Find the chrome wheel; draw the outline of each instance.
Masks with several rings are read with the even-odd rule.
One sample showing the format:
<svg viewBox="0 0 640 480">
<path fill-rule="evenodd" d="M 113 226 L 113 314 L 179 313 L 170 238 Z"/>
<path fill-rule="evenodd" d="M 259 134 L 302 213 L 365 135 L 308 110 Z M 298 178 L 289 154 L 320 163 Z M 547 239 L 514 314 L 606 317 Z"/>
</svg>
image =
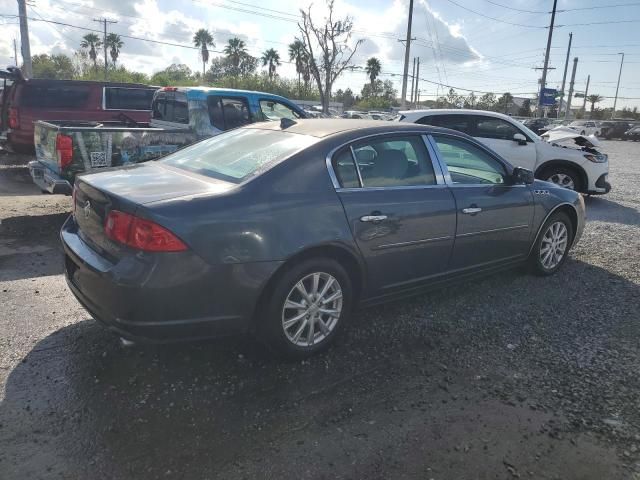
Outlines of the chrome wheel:
<svg viewBox="0 0 640 480">
<path fill-rule="evenodd" d="M 296 283 L 287 296 L 282 309 L 282 327 L 288 340 L 296 346 L 309 347 L 322 342 L 337 326 L 343 308 L 343 296 L 341 287 L 336 278 L 326 272 L 316 272 L 307 275 Z"/>
<path fill-rule="evenodd" d="M 553 183 L 554 183 L 560 186 L 568 189 L 575 190 L 575 183 L 572 177 L 564 173 L 554 173 L 546 180 Z"/>
<path fill-rule="evenodd" d="M 545 269 L 551 270 L 560 264 L 566 253 L 568 244 L 568 232 L 565 224 L 561 221 L 557 221 L 548 226 L 543 236 L 541 243 L 539 256 L 540 262 Z"/>
</svg>

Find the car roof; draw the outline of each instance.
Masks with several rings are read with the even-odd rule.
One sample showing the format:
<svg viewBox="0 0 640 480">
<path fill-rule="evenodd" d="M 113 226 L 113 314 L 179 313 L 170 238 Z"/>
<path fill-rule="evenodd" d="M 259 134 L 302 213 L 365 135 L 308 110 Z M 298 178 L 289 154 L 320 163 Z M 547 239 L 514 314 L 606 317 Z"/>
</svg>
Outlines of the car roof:
<svg viewBox="0 0 640 480">
<path fill-rule="evenodd" d="M 511 120 L 516 122 L 516 120 L 509 116 L 502 113 L 482 110 L 468 109 L 425 109 L 423 110 L 409 110 L 397 112 L 406 117 L 414 118 L 423 116 L 427 116 L 449 114 L 469 114 L 485 116 Z"/>
<path fill-rule="evenodd" d="M 283 99 L 288 100 L 284 97 L 266 92 L 239 89 L 215 87 L 196 86 L 177 86 L 175 90 L 182 92 L 200 92 L 208 94 L 211 93 L 226 93 L 250 95 L 265 97 L 266 98 Z"/>
<path fill-rule="evenodd" d="M 289 126 L 283 128 L 281 122 L 274 121 L 249 124 L 241 128 L 248 128 L 279 131 L 283 131 L 322 138 L 332 135 L 345 132 L 359 130 L 366 130 L 368 134 L 403 132 L 413 132 L 420 131 L 426 133 L 439 131 L 448 132 L 452 131 L 432 126 L 409 123 L 392 122 L 376 120 L 331 118 L 329 119 L 297 119 Z M 458 135 L 467 137 L 467 135 L 457 132 L 452 132 Z"/>
</svg>

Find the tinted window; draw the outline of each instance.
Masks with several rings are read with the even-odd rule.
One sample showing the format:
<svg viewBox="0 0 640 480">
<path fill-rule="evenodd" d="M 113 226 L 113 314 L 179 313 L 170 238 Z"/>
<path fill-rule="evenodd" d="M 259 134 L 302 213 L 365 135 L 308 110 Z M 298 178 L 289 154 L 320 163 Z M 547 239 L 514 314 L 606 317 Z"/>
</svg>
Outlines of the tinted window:
<svg viewBox="0 0 640 480">
<path fill-rule="evenodd" d="M 23 85 L 21 92 L 21 105 L 29 107 L 80 109 L 86 108 L 86 104 L 89 97 L 90 87 L 85 85 L 70 86 Z"/>
<path fill-rule="evenodd" d="M 280 120 L 281 118 L 296 119 L 300 118 L 300 115 L 290 107 L 280 102 L 271 100 L 260 100 L 259 104 L 260 106 L 261 112 L 265 120 Z"/>
<path fill-rule="evenodd" d="M 476 130 L 474 136 L 485 138 L 507 140 L 513 140 L 513 136 L 517 133 L 521 133 L 515 126 L 501 119 L 488 117 L 478 116 L 476 119 Z"/>
<path fill-rule="evenodd" d="M 188 109 L 188 105 L 186 97 L 184 93 L 177 92 L 157 93 L 152 106 L 152 118 L 174 123 L 189 124 Z"/>
<path fill-rule="evenodd" d="M 152 104 L 152 118 L 160 120 L 164 120 L 164 115 L 166 103 L 166 95 L 163 91 L 155 95 L 155 98 Z"/>
<path fill-rule="evenodd" d="M 437 126 L 451 129 L 472 135 L 472 120 L 470 116 L 454 114 L 451 115 L 430 115 L 423 117 L 416 122 L 421 124 Z"/>
<path fill-rule="evenodd" d="M 315 137 L 278 131 L 255 129 L 238 129 L 233 131 L 220 134 L 187 147 L 164 158 L 161 162 L 176 167 L 207 176 L 231 182 L 238 183 L 258 174 L 291 155 L 297 151 L 307 147 L 318 141 Z"/>
<path fill-rule="evenodd" d="M 433 135 L 439 149 L 441 158 L 446 164 L 453 183 L 462 184 L 501 184 L 505 183 L 506 171 L 504 167 L 500 162 L 478 147 L 464 140 L 446 136 Z"/>
<path fill-rule="evenodd" d="M 354 145 L 354 152 L 362 178 L 364 187 L 407 186 L 432 185 L 436 183 L 432 164 L 421 137 L 395 137 L 383 139 L 376 139 Z"/>
<path fill-rule="evenodd" d="M 356 169 L 353 157 L 349 148 L 345 148 L 333 156 L 332 161 L 333 168 L 341 187 L 346 188 L 356 188 L 360 186 Z"/>
<path fill-rule="evenodd" d="M 115 87 L 105 87 L 104 91 L 105 99 L 105 109 L 124 110 L 150 110 L 153 96 L 155 90 L 150 89 Z"/>
<path fill-rule="evenodd" d="M 209 96 L 207 100 L 210 119 L 212 125 L 221 130 L 227 130 L 239 127 L 246 124 L 250 123 L 250 118 L 248 104 L 246 98 L 229 98 L 213 96 Z"/>
</svg>

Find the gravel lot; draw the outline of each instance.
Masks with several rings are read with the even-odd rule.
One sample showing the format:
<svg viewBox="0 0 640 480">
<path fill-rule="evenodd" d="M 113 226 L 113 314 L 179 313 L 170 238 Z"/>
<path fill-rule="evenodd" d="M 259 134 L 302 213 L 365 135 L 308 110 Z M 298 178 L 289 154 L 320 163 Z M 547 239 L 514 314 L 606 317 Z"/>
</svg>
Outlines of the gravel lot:
<svg viewBox="0 0 640 480">
<path fill-rule="evenodd" d="M 239 338 L 180 345 L 124 348 L 80 307 L 64 285 L 57 233 L 71 206 L 68 198 L 42 195 L 29 181 L 23 158 L 0 153 L 0 450 L 0 479 L 64 478 L 155 479 L 343 478 L 348 479 L 640 479 L 640 143 L 603 142 L 611 158 L 611 194 L 587 199 L 588 222 L 582 240 L 560 273 L 552 278 L 533 277 L 517 270 L 358 313 L 340 343 L 326 354 L 301 363 L 281 363 L 270 358 L 252 339 Z"/>
</svg>

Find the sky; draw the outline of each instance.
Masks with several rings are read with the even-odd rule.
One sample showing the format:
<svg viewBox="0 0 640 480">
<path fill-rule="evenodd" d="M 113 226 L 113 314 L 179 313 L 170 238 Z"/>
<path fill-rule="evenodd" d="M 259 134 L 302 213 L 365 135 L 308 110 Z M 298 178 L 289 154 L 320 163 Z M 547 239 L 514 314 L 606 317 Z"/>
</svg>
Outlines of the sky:
<svg viewBox="0 0 640 480">
<path fill-rule="evenodd" d="M 327 11 L 322 0 L 29 0 L 28 12 L 32 55 L 43 53 L 73 53 L 78 47 L 86 29 L 102 29 L 94 18 L 105 17 L 118 22 L 109 26 L 109 32 L 165 43 L 126 38 L 119 61 L 131 69 L 153 74 L 173 63 L 184 63 L 194 70 L 202 69 L 198 49 L 191 48 L 193 35 L 200 27 L 212 31 L 216 45 L 211 56 L 218 56 L 229 38 L 236 36 L 245 41 L 251 54 L 258 57 L 267 48 L 277 49 L 283 62 L 277 73 L 284 77 L 296 78 L 294 65 L 289 62 L 287 46 L 298 35 L 299 8 L 307 8 L 311 2 L 314 15 L 321 19 Z M 543 64 L 553 0 L 414 0 L 411 57 L 420 57 L 420 100 L 432 99 L 447 92 L 451 85 L 460 93 L 509 92 L 516 96 L 531 97 L 537 90 Z M 606 97 L 599 107 L 613 106 L 622 51 L 625 55 L 617 107 L 640 107 L 640 1 L 620 0 L 558 0 L 550 59 L 547 88 L 561 88 L 569 34 L 573 32 L 571 58 L 567 75 L 567 91 L 574 57 L 578 57 L 575 91 L 584 91 L 588 74 L 592 77 L 588 91 Z M 404 45 L 398 40 L 406 37 L 409 0 L 335 0 L 335 16 L 350 16 L 354 23 L 353 43 L 363 38 L 354 58 L 355 69 L 345 72 L 335 84 L 334 90 L 350 88 L 358 94 L 368 79 L 364 69 L 367 58 L 375 55 L 382 63 L 382 80 L 391 80 L 400 92 L 404 58 Z M 0 66 L 15 65 L 13 43 L 14 38 L 20 50 L 16 0 L 0 0 Z M 74 27 L 48 23 L 42 20 L 66 23 Z"/>
</svg>

